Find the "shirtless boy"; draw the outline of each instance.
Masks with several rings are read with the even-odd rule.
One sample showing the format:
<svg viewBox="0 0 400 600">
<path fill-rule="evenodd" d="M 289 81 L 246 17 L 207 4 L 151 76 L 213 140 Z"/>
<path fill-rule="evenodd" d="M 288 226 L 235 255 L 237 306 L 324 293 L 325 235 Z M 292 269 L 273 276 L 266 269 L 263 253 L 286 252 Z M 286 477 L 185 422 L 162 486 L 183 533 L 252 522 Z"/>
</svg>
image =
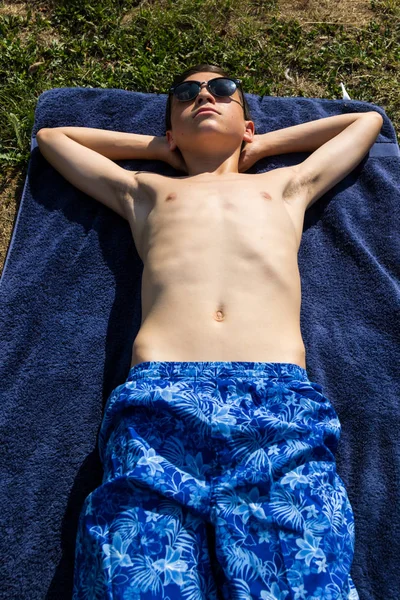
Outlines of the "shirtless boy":
<svg viewBox="0 0 400 600">
<path fill-rule="evenodd" d="M 171 125 L 164 138 L 76 127 L 42 129 L 36 135 L 41 153 L 70 183 L 126 218 L 144 266 L 142 281 L 142 323 L 133 345 L 131 368 L 126 382 L 110 393 L 99 436 L 99 449 L 104 468 L 103 484 L 88 496 L 81 512 L 76 549 L 73 599 L 100 598 L 310 599 L 316 600 L 330 592 L 332 600 L 358 600 L 350 572 L 355 542 L 353 513 L 342 481 L 336 471 L 335 456 L 341 426 L 333 407 L 319 385 L 309 380 L 306 370 L 305 349 L 300 330 L 301 289 L 297 258 L 306 210 L 361 162 L 377 138 L 384 119 L 375 111 L 335 116 L 256 136 L 239 82 L 217 67 L 198 65 L 175 78 L 171 102 Z M 295 151 L 313 152 L 303 163 L 255 175 L 245 173 L 259 158 Z M 162 159 L 187 175 L 173 178 L 149 172 L 131 172 L 112 161 L 131 158 Z"/>
</svg>

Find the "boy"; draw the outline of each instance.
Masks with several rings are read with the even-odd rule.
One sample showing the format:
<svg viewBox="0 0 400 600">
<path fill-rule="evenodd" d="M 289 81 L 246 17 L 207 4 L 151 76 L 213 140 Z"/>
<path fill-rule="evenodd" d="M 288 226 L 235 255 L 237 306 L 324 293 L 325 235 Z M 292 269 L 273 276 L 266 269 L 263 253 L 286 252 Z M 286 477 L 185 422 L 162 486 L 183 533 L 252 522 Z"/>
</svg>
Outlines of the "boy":
<svg viewBox="0 0 400 600">
<path fill-rule="evenodd" d="M 354 518 L 344 485 L 336 471 L 335 455 L 342 425 L 320 385 L 309 380 L 300 328 L 301 289 L 297 260 L 306 210 L 359 164 L 375 141 L 384 120 L 376 111 L 340 115 L 257 136 L 240 84 L 217 66 L 199 65 L 176 77 L 168 99 L 165 138 L 72 127 L 40 130 L 36 139 L 45 158 L 71 183 L 127 219 L 143 265 L 141 326 L 132 348 L 131 368 L 125 383 L 117 387 L 108 398 L 99 438 L 99 450 L 104 469 L 103 484 L 89 495 L 82 510 L 77 539 L 73 598 L 194 598 L 303 599 L 358 600 L 350 572 L 354 548 Z M 129 158 L 159 158 L 188 174 L 174 179 L 153 173 L 127 171 L 111 161 Z M 262 157 L 296 151 L 314 152 L 302 163 L 256 175 L 243 173 Z"/>
</svg>

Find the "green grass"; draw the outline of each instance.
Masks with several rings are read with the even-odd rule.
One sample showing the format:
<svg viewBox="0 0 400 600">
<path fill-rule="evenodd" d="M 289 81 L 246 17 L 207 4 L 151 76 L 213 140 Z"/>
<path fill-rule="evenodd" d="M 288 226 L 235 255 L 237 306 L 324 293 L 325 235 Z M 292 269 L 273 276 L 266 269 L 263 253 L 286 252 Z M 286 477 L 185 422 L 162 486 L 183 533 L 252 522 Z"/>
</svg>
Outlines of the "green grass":
<svg viewBox="0 0 400 600">
<path fill-rule="evenodd" d="M 29 158 L 31 131 L 38 97 L 45 90 L 57 87 L 83 87 L 116 88 L 142 92 L 165 93 L 175 73 L 201 62 L 220 65 L 242 79 L 245 92 L 261 95 L 318 97 L 342 99 L 341 80 L 352 98 L 383 106 L 398 132 L 400 128 L 399 76 L 400 70 L 400 6 L 396 0 L 373 0 L 364 4 L 371 9 L 371 20 L 362 26 L 321 23 L 306 26 L 287 18 L 280 10 L 277 0 L 173 0 L 139 2 L 135 0 L 71 0 L 43 2 L 36 0 L 18 5 L 15 1 L 0 5 L 0 72 L 0 188 L 8 169 L 25 169 Z M 7 14 L 7 6 L 12 5 L 20 9 L 21 14 Z M 287 67 L 294 82 L 284 78 Z"/>
</svg>

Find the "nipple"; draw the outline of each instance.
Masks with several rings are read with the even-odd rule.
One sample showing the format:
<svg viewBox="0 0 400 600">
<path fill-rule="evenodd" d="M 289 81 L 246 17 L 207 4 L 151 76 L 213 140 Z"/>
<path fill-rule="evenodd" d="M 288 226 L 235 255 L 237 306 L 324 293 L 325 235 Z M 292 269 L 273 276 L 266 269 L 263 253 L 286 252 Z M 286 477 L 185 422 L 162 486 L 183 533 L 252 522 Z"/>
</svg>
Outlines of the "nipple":
<svg viewBox="0 0 400 600">
<path fill-rule="evenodd" d="M 272 200 L 272 197 L 266 192 L 261 192 L 261 194 L 264 198 L 268 200 Z"/>
<path fill-rule="evenodd" d="M 176 193 L 171 193 L 166 197 L 166 201 L 172 200 L 176 198 Z"/>
</svg>

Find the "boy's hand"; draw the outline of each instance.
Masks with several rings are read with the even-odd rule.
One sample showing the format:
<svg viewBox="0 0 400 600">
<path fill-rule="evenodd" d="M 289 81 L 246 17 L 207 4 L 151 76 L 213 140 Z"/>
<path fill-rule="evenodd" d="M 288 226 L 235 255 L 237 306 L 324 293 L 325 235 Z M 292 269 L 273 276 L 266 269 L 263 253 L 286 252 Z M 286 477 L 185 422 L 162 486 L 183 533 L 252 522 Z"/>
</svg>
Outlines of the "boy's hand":
<svg viewBox="0 0 400 600">
<path fill-rule="evenodd" d="M 157 159 L 166 162 L 176 169 L 184 172 L 188 174 L 188 170 L 185 162 L 179 150 L 171 151 L 168 144 L 167 137 L 165 136 L 156 136 L 157 150 Z"/>
<path fill-rule="evenodd" d="M 253 142 L 247 142 L 246 145 L 241 153 L 239 158 L 238 171 L 241 173 L 251 168 L 256 162 L 264 157 L 266 153 L 263 154 L 263 149 L 265 152 L 265 148 L 261 141 L 262 135 L 253 135 Z"/>
</svg>

